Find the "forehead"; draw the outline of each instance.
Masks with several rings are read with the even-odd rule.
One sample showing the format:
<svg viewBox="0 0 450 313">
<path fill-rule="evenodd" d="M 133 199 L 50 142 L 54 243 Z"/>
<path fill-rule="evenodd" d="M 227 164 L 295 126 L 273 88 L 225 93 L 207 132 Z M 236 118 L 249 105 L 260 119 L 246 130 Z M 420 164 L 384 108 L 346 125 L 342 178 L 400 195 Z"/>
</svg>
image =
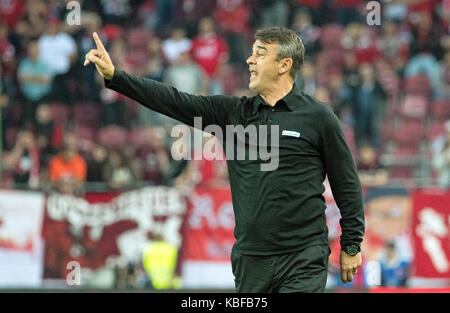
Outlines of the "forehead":
<svg viewBox="0 0 450 313">
<path fill-rule="evenodd" d="M 265 43 L 259 40 L 256 40 L 253 45 L 252 48 L 254 50 L 260 49 L 263 50 L 267 50 L 270 54 L 270 52 L 274 52 L 276 53 L 278 49 L 278 43 Z"/>
</svg>

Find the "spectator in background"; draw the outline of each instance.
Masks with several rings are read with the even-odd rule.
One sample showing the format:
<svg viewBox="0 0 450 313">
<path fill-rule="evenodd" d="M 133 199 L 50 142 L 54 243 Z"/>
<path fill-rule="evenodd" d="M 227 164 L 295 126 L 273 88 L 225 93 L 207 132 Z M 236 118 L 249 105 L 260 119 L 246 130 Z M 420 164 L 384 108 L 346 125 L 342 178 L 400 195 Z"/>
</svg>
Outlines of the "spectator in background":
<svg viewBox="0 0 450 313">
<path fill-rule="evenodd" d="M 356 60 L 357 64 L 360 65 L 363 63 L 375 63 L 375 62 L 379 56 L 379 53 L 377 45 L 377 38 L 373 28 L 364 24 L 360 23 L 352 23 L 346 26 L 344 34 L 341 41 L 343 48 L 347 50 L 353 50 Z"/>
<path fill-rule="evenodd" d="M 114 125 L 118 125 L 124 127 L 128 127 L 128 117 L 127 106 L 125 101 L 125 97 L 120 94 L 103 87 L 100 93 L 100 98 L 103 104 L 103 126 Z M 113 62 L 117 62 L 119 68 L 129 71 L 130 67 L 126 60 L 126 43 L 122 38 L 118 37 L 112 41 L 110 57 Z M 101 86 L 105 85 L 101 77 L 97 77 Z"/>
<path fill-rule="evenodd" d="M 16 57 L 16 52 L 15 48 L 10 41 L 8 37 L 9 30 L 6 24 L 3 23 L 3 21 L 0 21 L 0 62 L 4 65 L 6 64 L 4 63 L 9 63 L 14 60 L 15 55 Z"/>
<path fill-rule="evenodd" d="M 87 174 L 87 169 L 85 160 L 78 154 L 77 138 L 72 134 L 66 134 L 62 148 L 60 153 L 52 157 L 49 165 L 50 179 L 55 189 L 56 190 L 62 193 L 73 195 L 80 191 L 84 184 Z"/>
<path fill-rule="evenodd" d="M 347 86 L 351 88 L 355 88 L 359 83 L 360 81 L 359 70 L 357 60 L 354 51 L 350 50 L 345 52 L 344 57 L 344 70 L 343 68 L 344 81 Z"/>
<path fill-rule="evenodd" d="M 405 77 L 411 77 L 423 73 L 427 75 L 434 93 L 436 92 L 440 83 L 439 78 L 440 80 L 439 73 L 440 73 L 439 64 L 437 60 L 440 56 L 440 37 L 434 28 L 431 14 L 424 12 L 417 14 L 418 18 L 417 23 L 412 28 L 413 39 L 410 44 L 410 54 L 411 58 L 405 68 Z"/>
<path fill-rule="evenodd" d="M 385 251 L 379 262 L 381 267 L 381 286 L 397 287 L 406 286 L 409 275 L 409 261 L 403 260 L 397 252 L 396 247 L 394 242 L 388 242 L 386 245 Z"/>
<path fill-rule="evenodd" d="M 51 19 L 49 22 L 48 31 L 39 38 L 40 60 L 47 65 L 51 71 L 55 75 L 54 78 L 52 88 L 52 100 L 68 103 L 72 103 L 73 100 L 69 92 L 67 84 L 70 77 L 70 71 L 72 64 L 76 61 L 77 55 L 77 46 L 75 40 L 68 34 L 62 31 L 62 23 L 55 19 Z"/>
<path fill-rule="evenodd" d="M 48 26 L 48 10 L 47 3 L 42 0 L 37 0 L 33 1 L 25 1 L 25 11 L 22 15 L 15 28 L 16 34 L 19 35 L 22 40 L 23 45 L 26 46 L 27 42 L 33 38 L 37 38 L 44 33 Z"/>
<path fill-rule="evenodd" d="M 295 3 L 295 7 L 300 7 L 308 10 L 311 15 L 313 20 L 313 24 L 320 26 L 329 22 L 329 15 L 333 13 L 330 9 L 335 9 L 331 7 L 331 1 L 315 0 L 294 0 L 291 2 Z"/>
<path fill-rule="evenodd" d="M 215 4 L 216 0 L 204 0 L 200 1 L 196 0 L 181 0 L 176 2 L 176 6 L 174 20 L 182 21 L 185 26 L 188 38 L 192 38 L 197 34 L 199 21 L 203 18 L 207 17 L 213 11 Z"/>
<path fill-rule="evenodd" d="M 164 82 L 176 88 L 181 91 L 198 95 L 205 95 L 207 90 L 206 76 L 200 67 L 194 62 L 193 62 L 189 51 L 185 51 L 180 53 L 176 60 L 174 60 L 164 73 Z M 169 133 L 171 126 L 178 124 L 177 121 L 164 115 L 157 116 Z"/>
<path fill-rule="evenodd" d="M 186 37 L 186 33 L 183 27 L 178 26 L 171 29 L 171 34 L 169 38 L 163 41 L 162 48 L 165 56 L 170 63 L 174 62 L 180 54 L 190 50 L 192 46 L 191 40 Z"/>
<path fill-rule="evenodd" d="M 137 69 L 138 73 L 136 74 L 141 74 L 141 76 L 161 82 L 163 81 L 164 74 L 166 62 L 162 48 L 162 41 L 158 36 L 153 36 L 150 40 L 148 44 L 148 48 L 149 56 L 147 64 L 143 68 L 141 73 L 139 73 L 139 69 Z M 143 106 L 138 106 L 137 111 L 138 109 L 138 125 L 143 126 L 162 126 L 165 118 L 162 114 L 152 110 L 149 110 Z"/>
<path fill-rule="evenodd" d="M 125 21 L 130 12 L 130 5 L 129 0 L 101 0 L 102 8 L 102 14 L 105 24 L 118 24 L 122 25 Z"/>
<path fill-rule="evenodd" d="M 330 69 L 328 74 L 327 85 L 329 91 L 330 97 L 330 105 L 333 106 L 334 111 L 339 115 L 341 112 L 341 108 L 345 107 L 350 99 L 351 95 L 351 89 L 345 84 L 343 76 L 339 69 Z"/>
<path fill-rule="evenodd" d="M 258 1 L 261 8 L 261 27 L 272 26 L 278 26 L 287 27 L 288 16 L 289 10 L 289 5 L 288 0 L 262 0 Z"/>
<path fill-rule="evenodd" d="M 433 154 L 432 165 L 436 171 L 438 175 L 438 183 L 441 188 L 450 188 L 450 119 L 445 124 L 445 134 L 441 137 L 440 142 L 437 146 Z"/>
<path fill-rule="evenodd" d="M 0 65 L 2 68 L 2 74 L 1 78 L 3 86 L 3 92 L 8 95 L 9 98 L 14 98 L 16 94 L 15 80 L 16 68 L 17 61 L 16 56 L 17 56 L 15 47 L 13 46 L 8 38 L 8 27 L 0 20 Z"/>
<path fill-rule="evenodd" d="M 155 184 L 166 183 L 166 175 L 170 170 L 171 161 L 166 143 L 167 132 L 161 127 L 155 127 L 151 129 L 151 135 L 148 142 L 141 147 L 136 151 L 136 155 L 138 162 L 139 170 L 142 174 L 142 178 Z M 175 164 L 177 162 L 172 159 Z"/>
<path fill-rule="evenodd" d="M 247 2 L 243 0 L 218 0 L 216 3 L 216 7 L 214 11 L 214 17 L 221 31 L 224 32 L 228 46 L 230 55 L 229 62 L 236 66 L 242 67 L 245 62 L 247 53 L 245 49 L 246 45 L 245 36 L 249 30 L 249 26 L 250 8 Z"/>
<path fill-rule="evenodd" d="M 298 9 L 295 14 L 293 18 L 291 29 L 295 31 L 302 39 L 306 51 L 313 55 L 320 50 L 321 46 L 319 41 L 320 37 L 320 29 L 313 24 L 312 19 L 310 14 L 307 10 L 303 9 Z"/>
<path fill-rule="evenodd" d="M 105 167 L 108 154 L 106 148 L 100 145 L 96 144 L 91 151 L 91 157 L 87 161 L 87 182 L 104 182 L 103 171 L 104 167 Z"/>
<path fill-rule="evenodd" d="M 0 144 L 3 149 L 5 148 L 6 140 L 6 130 L 9 125 L 11 122 L 8 117 L 11 109 L 11 103 L 10 98 L 6 92 L 6 84 L 4 81 L 2 73 L 2 65 L 0 61 L 0 99 L 1 121 L 1 133 Z"/>
<path fill-rule="evenodd" d="M 39 152 L 33 133 L 29 130 L 22 130 L 17 135 L 16 143 L 13 149 L 4 156 L 4 168 L 13 171 L 14 180 L 15 184 L 15 188 L 24 189 L 30 188 L 35 189 L 39 187 Z"/>
<path fill-rule="evenodd" d="M 360 180 L 362 185 L 369 187 L 374 186 L 381 186 L 386 184 L 388 180 L 388 174 L 386 170 L 380 165 L 377 154 L 374 148 L 369 145 L 364 145 L 359 149 L 358 154 L 357 167 Z"/>
<path fill-rule="evenodd" d="M 216 33 L 214 21 L 211 17 L 205 17 L 200 20 L 199 25 L 199 34 L 193 39 L 192 46 L 192 54 L 195 62 L 201 67 L 211 80 L 210 94 L 222 94 L 222 88 L 218 79 L 218 75 L 219 69 L 223 64 L 227 62 L 229 56 L 226 42 Z"/>
<path fill-rule="evenodd" d="M 107 182 L 109 188 L 116 189 L 125 189 L 133 186 L 136 180 L 136 176 L 133 169 L 130 164 L 130 160 L 126 156 L 125 154 L 120 151 L 116 150 L 110 150 L 108 153 L 108 157 L 105 165 L 103 168 L 103 180 Z"/>
<path fill-rule="evenodd" d="M 440 63 L 440 85 L 436 95 L 437 97 L 438 98 L 450 100 L 450 50 L 445 53 L 445 54 L 442 61 Z"/>
<path fill-rule="evenodd" d="M 314 64 L 310 61 L 305 61 L 300 69 L 300 75 L 297 76 L 297 80 L 296 83 L 303 91 L 305 93 L 308 95 L 312 96 L 315 94 L 317 86 L 316 72 Z"/>
<path fill-rule="evenodd" d="M 177 59 L 173 61 L 171 65 L 167 69 L 164 76 L 164 82 L 180 90 L 181 91 L 197 95 L 202 94 L 206 94 L 206 78 L 204 73 L 202 69 L 195 63 L 192 60 L 189 52 L 185 51 L 179 55 Z"/>
<path fill-rule="evenodd" d="M 406 2 L 403 0 L 385 0 L 382 7 L 383 9 L 383 17 L 387 20 L 398 22 L 402 22 L 407 17 L 408 13 L 408 8 Z"/>
<path fill-rule="evenodd" d="M 334 0 L 336 12 L 335 21 L 344 26 L 350 23 L 357 22 L 361 21 L 361 16 L 358 10 L 362 4 L 361 0 Z"/>
<path fill-rule="evenodd" d="M 381 120 L 386 110 L 387 95 L 384 89 L 377 79 L 372 65 L 366 63 L 361 65 L 359 69 L 361 80 L 352 93 L 352 107 L 353 123 L 355 136 L 355 140 L 357 147 L 361 147 L 365 142 L 379 149 L 381 148 L 381 144 L 380 140 L 379 131 Z"/>
<path fill-rule="evenodd" d="M 322 86 L 318 86 L 315 90 L 314 94 L 312 96 L 318 100 L 319 101 L 328 105 L 330 105 L 330 96 L 328 91 L 326 87 Z"/>
<path fill-rule="evenodd" d="M 408 49 L 409 41 L 408 34 L 403 32 L 399 32 L 399 26 L 397 22 L 387 20 L 382 26 L 382 32 L 381 37 L 379 40 L 379 49 L 386 60 L 388 60 L 392 67 L 397 70 L 402 70 L 404 67 L 408 58 Z"/>
<path fill-rule="evenodd" d="M 63 139 L 63 130 L 61 126 L 56 124 L 53 119 L 50 106 L 48 104 L 42 103 L 37 107 L 36 114 L 36 123 L 35 127 L 37 136 L 37 143 L 40 153 L 41 169 L 45 168 L 49 163 L 51 158 L 57 151 L 61 147 Z"/>
<path fill-rule="evenodd" d="M 315 94 L 316 89 L 318 86 L 316 77 L 315 64 L 310 61 L 305 61 L 302 66 L 300 70 L 300 75 L 298 75 L 296 82 L 305 93 L 311 96 Z"/>
<path fill-rule="evenodd" d="M 52 18 L 49 22 L 47 32 L 39 38 L 40 60 L 48 66 L 54 74 L 59 75 L 65 74 L 69 71 L 72 64 L 75 60 L 77 56 L 77 48 L 76 43 L 70 35 L 61 30 L 62 26 L 59 20 Z"/>
<path fill-rule="evenodd" d="M 38 41 L 31 41 L 28 46 L 28 57 L 25 58 L 20 62 L 18 70 L 18 80 L 23 94 L 26 100 L 23 113 L 24 119 L 23 117 L 24 124 L 30 123 L 34 125 L 35 121 L 36 107 L 41 101 L 45 101 L 44 97 L 50 93 L 53 76 L 52 69 L 38 57 L 40 56 Z"/>
<path fill-rule="evenodd" d="M 135 3 L 138 7 L 132 8 L 137 11 L 136 13 L 136 17 L 139 21 L 139 24 L 143 25 L 145 28 L 150 29 L 155 29 L 157 21 L 156 8 L 156 2 L 152 0 L 143 0 L 136 3 L 135 1 Z"/>
<path fill-rule="evenodd" d="M 140 68 L 136 69 L 137 73 L 147 78 L 162 82 L 164 70 L 165 70 L 166 62 L 162 48 L 162 39 L 154 35 L 150 40 L 147 47 L 148 52 L 149 56 L 147 64 L 142 68 L 142 72 L 140 72 Z"/>
<path fill-rule="evenodd" d="M 175 5 L 177 1 L 175 0 L 156 0 L 156 6 L 157 18 L 156 22 L 155 29 L 158 33 L 161 33 L 165 31 L 166 27 L 172 23 Z"/>
<path fill-rule="evenodd" d="M 0 19 L 4 21 L 8 26 L 10 28 L 14 28 L 18 22 L 24 12 L 25 4 L 25 0 L 16 0 L 14 1 L 0 1 Z"/>
</svg>

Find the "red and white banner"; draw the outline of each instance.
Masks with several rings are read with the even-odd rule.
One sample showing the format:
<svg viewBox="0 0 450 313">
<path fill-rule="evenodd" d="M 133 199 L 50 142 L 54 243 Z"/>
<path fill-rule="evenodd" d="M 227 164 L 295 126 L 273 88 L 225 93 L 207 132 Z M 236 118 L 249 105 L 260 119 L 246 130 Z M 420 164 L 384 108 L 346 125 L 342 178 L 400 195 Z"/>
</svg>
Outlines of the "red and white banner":
<svg viewBox="0 0 450 313">
<path fill-rule="evenodd" d="M 84 277 L 95 279 L 96 275 L 112 269 L 116 266 L 124 267 L 129 263 L 135 263 L 141 260 L 143 251 L 154 235 L 161 235 L 165 241 L 180 247 L 182 242 L 181 228 L 186 210 L 185 200 L 175 188 L 161 187 L 148 187 L 143 189 L 121 193 L 87 193 L 85 199 L 56 194 L 50 195 L 47 202 L 44 232 L 46 242 L 44 278 L 65 279 L 68 272 L 67 264 L 72 261 L 76 261 L 80 264 Z"/>
<path fill-rule="evenodd" d="M 44 194 L 36 192 L 8 191 L 0 191 L 0 288 L 15 287 L 39 287 L 42 282 L 43 257 L 42 226 L 44 202 Z"/>
<path fill-rule="evenodd" d="M 197 189 L 189 199 L 187 219 L 184 231 L 184 243 L 182 255 L 183 261 L 182 270 L 183 286 L 190 288 L 234 288 L 234 278 L 232 274 L 230 258 L 231 249 L 235 241 L 233 233 L 234 229 L 234 215 L 231 197 L 231 193 L 229 189 Z"/>
<path fill-rule="evenodd" d="M 414 249 L 414 275 L 419 277 L 430 278 L 441 278 L 450 279 L 450 191 L 416 190 L 413 195 L 413 223 Z"/>
</svg>

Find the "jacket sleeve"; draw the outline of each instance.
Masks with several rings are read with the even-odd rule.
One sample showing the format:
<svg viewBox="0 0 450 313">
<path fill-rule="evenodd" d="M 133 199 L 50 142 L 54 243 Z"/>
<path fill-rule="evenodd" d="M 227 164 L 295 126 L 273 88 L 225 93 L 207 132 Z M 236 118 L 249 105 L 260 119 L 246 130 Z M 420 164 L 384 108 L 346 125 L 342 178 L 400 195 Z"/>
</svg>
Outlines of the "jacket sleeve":
<svg viewBox="0 0 450 313">
<path fill-rule="evenodd" d="M 203 127 L 213 124 L 223 126 L 229 123 L 228 111 L 229 113 L 233 106 L 240 104 L 239 98 L 226 96 L 198 96 L 179 91 L 175 88 L 165 84 L 149 79 L 130 75 L 123 71 L 116 69 L 112 80 L 105 80 L 105 86 L 126 96 L 155 111 L 173 118 L 190 126 L 194 126 L 194 117 L 202 117 L 202 123 Z"/>
<path fill-rule="evenodd" d="M 327 108 L 321 129 L 321 144 L 324 163 L 334 198 L 340 211 L 341 215 L 340 223 L 342 231 L 340 240 L 341 248 L 350 245 L 355 245 L 359 246 L 362 241 L 365 230 L 364 210 L 363 206 L 361 186 L 355 164 L 350 151 L 346 143 L 345 138 L 337 117 L 331 109 Z"/>
</svg>

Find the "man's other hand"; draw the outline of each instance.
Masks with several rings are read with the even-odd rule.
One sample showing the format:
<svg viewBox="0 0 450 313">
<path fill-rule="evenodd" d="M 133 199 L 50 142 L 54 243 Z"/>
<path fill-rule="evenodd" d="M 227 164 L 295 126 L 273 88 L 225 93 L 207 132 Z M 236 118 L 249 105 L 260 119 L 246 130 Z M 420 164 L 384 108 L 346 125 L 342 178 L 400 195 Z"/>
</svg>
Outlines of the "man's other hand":
<svg viewBox="0 0 450 313">
<path fill-rule="evenodd" d="M 96 32 L 93 33 L 93 38 L 96 44 L 97 49 L 92 49 L 86 54 L 85 59 L 84 66 L 87 66 L 90 62 L 94 63 L 100 75 L 106 79 L 111 80 L 114 74 L 115 69 L 110 58 L 108 53 L 104 47 L 101 41 Z"/>
<path fill-rule="evenodd" d="M 352 281 L 353 280 L 353 276 L 357 273 L 358 268 L 361 266 L 362 262 L 361 253 L 357 253 L 354 257 L 341 250 L 340 259 L 341 279 L 344 284 Z"/>
</svg>

